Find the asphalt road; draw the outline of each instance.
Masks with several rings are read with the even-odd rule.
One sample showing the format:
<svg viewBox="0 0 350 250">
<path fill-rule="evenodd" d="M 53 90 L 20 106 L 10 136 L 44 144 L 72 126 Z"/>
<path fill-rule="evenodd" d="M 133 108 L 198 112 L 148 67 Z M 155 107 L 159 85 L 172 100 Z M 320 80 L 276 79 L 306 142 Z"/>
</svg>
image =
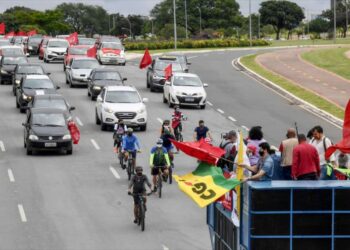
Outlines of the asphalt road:
<svg viewBox="0 0 350 250">
<path fill-rule="evenodd" d="M 211 249 L 206 220 L 206 210 L 200 208 L 177 188 L 176 184 L 166 185 L 162 199 L 152 196 L 148 198 L 148 209 L 146 217 L 146 231 L 142 232 L 133 223 L 133 201 L 127 194 L 127 176 L 118 164 L 112 149 L 112 132 L 101 132 L 99 125 L 95 125 L 94 112 L 94 103 L 87 96 L 87 90 L 83 88 L 70 89 L 65 83 L 65 79 L 61 64 L 44 64 L 47 71 L 52 73 L 51 78 L 62 88 L 58 91 L 65 96 L 72 106 L 76 107 L 74 114 L 81 130 L 81 142 L 74 148 L 72 156 L 56 154 L 45 154 L 26 156 L 23 146 L 23 129 L 21 125 L 25 118 L 15 107 L 15 99 L 11 94 L 11 86 L 0 86 L 0 203 L 0 249 L 131 249 L 151 249 Z M 193 71 L 199 74 L 204 82 L 210 84 L 208 91 L 208 99 L 213 106 L 208 105 L 206 110 L 190 109 L 182 110 L 190 119 L 184 123 L 184 138 L 190 140 L 192 132 L 199 119 L 204 119 L 214 135 L 215 143 L 219 143 L 221 132 L 244 126 L 262 125 L 267 139 L 276 145 L 284 136 L 285 130 L 297 121 L 301 130 L 305 131 L 315 124 L 321 124 L 332 139 L 340 138 L 340 130 L 297 106 L 290 105 L 287 101 L 234 69 L 231 64 L 232 59 L 251 51 L 242 52 L 218 52 L 189 55 Z M 149 98 L 148 108 L 148 132 L 138 132 L 143 151 L 138 157 L 138 164 L 143 166 L 146 173 L 150 173 L 148 166 L 148 152 L 155 143 L 159 134 L 160 120 L 170 118 L 172 112 L 162 101 L 162 94 L 149 92 L 146 88 L 145 71 L 137 69 L 137 61 L 133 60 L 125 67 L 119 67 L 122 75 L 128 78 L 128 83 L 137 87 L 143 97 Z M 196 161 L 180 153 L 175 160 L 175 172 L 180 175 L 192 171 L 196 166 Z M 34 57 L 30 61 L 39 62 Z"/>
</svg>

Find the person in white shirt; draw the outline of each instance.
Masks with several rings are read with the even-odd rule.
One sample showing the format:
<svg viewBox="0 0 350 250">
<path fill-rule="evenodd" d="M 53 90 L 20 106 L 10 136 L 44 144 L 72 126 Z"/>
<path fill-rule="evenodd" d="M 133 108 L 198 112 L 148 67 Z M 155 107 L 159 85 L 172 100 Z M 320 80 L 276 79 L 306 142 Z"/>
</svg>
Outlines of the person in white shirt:
<svg viewBox="0 0 350 250">
<path fill-rule="evenodd" d="M 321 172 L 320 179 L 321 180 L 335 180 L 335 176 L 333 172 L 331 170 L 331 174 L 327 174 L 327 161 L 325 158 L 325 153 L 326 151 L 332 144 L 331 140 L 324 135 L 323 132 L 323 128 L 320 126 L 315 126 L 313 129 L 313 139 L 311 139 L 310 144 L 314 146 L 317 150 L 319 155 Z M 334 154 L 329 158 L 329 163 L 334 166 L 336 165 L 335 157 Z"/>
</svg>

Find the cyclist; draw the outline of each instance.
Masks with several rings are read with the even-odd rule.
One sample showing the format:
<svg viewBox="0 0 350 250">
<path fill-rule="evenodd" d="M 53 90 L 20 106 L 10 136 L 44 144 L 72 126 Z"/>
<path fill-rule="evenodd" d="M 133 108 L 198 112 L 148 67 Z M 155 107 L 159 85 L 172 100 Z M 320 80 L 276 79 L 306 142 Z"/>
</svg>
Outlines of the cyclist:
<svg viewBox="0 0 350 250">
<path fill-rule="evenodd" d="M 156 146 L 152 148 L 150 156 L 150 161 L 151 173 L 153 177 L 154 190 L 152 191 L 156 192 L 157 190 L 157 176 L 159 175 L 159 171 L 161 170 L 163 174 L 163 180 L 166 181 L 168 174 L 168 167 L 170 167 L 170 161 L 167 149 L 163 146 L 163 141 L 162 139 L 158 139 Z"/>
<path fill-rule="evenodd" d="M 175 106 L 174 108 L 174 112 L 172 116 L 172 124 L 171 124 L 174 131 L 174 134 L 177 140 L 179 140 L 179 134 L 181 134 L 182 130 L 182 121 L 186 119 L 182 113 L 179 108 L 179 106 Z"/>
<path fill-rule="evenodd" d="M 170 131 L 171 134 L 173 134 L 172 128 L 170 126 L 170 120 L 164 120 L 162 126 L 161 130 L 160 137 L 164 134 L 165 130 L 165 129 Z"/>
<path fill-rule="evenodd" d="M 213 140 L 213 139 L 209 130 L 209 128 L 204 125 L 204 121 L 202 120 L 199 121 L 199 126 L 195 128 L 194 133 L 194 141 L 201 141 L 199 140 L 204 139 L 208 137 L 209 137 L 212 142 Z"/>
<path fill-rule="evenodd" d="M 122 143 L 122 138 L 125 134 L 127 130 L 127 126 L 125 125 L 123 120 L 121 119 L 115 124 L 114 128 L 114 132 L 113 136 L 114 142 L 115 152 L 118 153 L 119 151 L 119 149 Z"/>
<path fill-rule="evenodd" d="M 165 147 L 169 155 L 171 163 L 173 161 L 174 157 L 173 151 L 172 151 L 174 147 L 173 146 L 172 141 L 171 143 L 170 139 L 175 140 L 176 140 L 174 135 L 173 135 L 170 127 L 168 126 L 164 126 L 163 128 L 163 132 L 160 138 L 163 140 L 163 147 Z"/>
<path fill-rule="evenodd" d="M 122 148 L 122 152 L 124 156 L 124 161 L 127 162 L 129 155 L 130 152 L 131 153 L 133 158 L 132 164 L 133 162 L 133 164 L 134 169 L 136 165 L 136 158 L 137 152 L 140 152 L 140 146 L 138 138 L 134 135 L 133 134 L 133 130 L 132 128 L 128 128 L 127 131 L 127 135 L 123 137 Z"/>
<path fill-rule="evenodd" d="M 144 196 L 144 200 L 145 210 L 146 208 L 146 196 L 145 198 L 146 193 L 146 189 L 145 185 L 147 185 L 151 191 L 152 193 L 152 187 L 147 176 L 143 174 L 143 169 L 141 166 L 137 166 L 136 169 L 136 175 L 133 175 L 133 176 L 130 181 L 128 189 L 128 194 L 129 194 L 133 193 L 134 197 L 134 223 L 137 223 L 138 213 L 138 206 L 139 200 L 137 196 L 138 194 L 142 194 Z"/>
</svg>

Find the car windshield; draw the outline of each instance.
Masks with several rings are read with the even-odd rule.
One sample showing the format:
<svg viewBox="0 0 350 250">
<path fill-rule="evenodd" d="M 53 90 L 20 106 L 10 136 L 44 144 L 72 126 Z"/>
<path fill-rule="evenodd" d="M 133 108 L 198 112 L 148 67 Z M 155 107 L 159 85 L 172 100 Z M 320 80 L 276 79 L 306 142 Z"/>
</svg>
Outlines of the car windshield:
<svg viewBox="0 0 350 250">
<path fill-rule="evenodd" d="M 140 102 L 140 98 L 137 92 L 135 91 L 108 91 L 107 93 L 105 102 L 110 103 L 138 103 Z"/>
<path fill-rule="evenodd" d="M 35 108 L 53 108 L 63 110 L 67 110 L 67 106 L 64 99 L 37 99 L 39 100 L 35 100 L 34 107 Z"/>
<path fill-rule="evenodd" d="M 91 69 L 98 68 L 99 64 L 97 60 L 75 60 L 72 65 L 72 68 L 75 69 Z"/>
<path fill-rule="evenodd" d="M 23 83 L 23 88 L 26 89 L 54 89 L 54 85 L 51 80 L 47 79 L 26 79 Z"/>
<path fill-rule="evenodd" d="M 41 66 L 19 66 L 17 72 L 17 73 L 22 74 L 44 74 L 44 72 Z"/>
<path fill-rule="evenodd" d="M 117 72 L 96 72 L 94 76 L 94 79 L 97 80 L 116 80 L 120 81 L 122 80 L 119 73 Z"/>
<path fill-rule="evenodd" d="M 40 37 L 31 37 L 30 39 L 29 37 L 28 43 L 31 43 L 36 44 L 41 42 L 42 38 Z"/>
<path fill-rule="evenodd" d="M 115 43 L 103 43 L 102 46 L 102 48 L 115 49 L 117 49 L 122 50 L 123 48 L 121 44 Z"/>
<path fill-rule="evenodd" d="M 155 66 L 155 70 L 163 70 L 170 64 L 172 64 L 172 70 L 175 71 L 182 71 L 182 68 L 180 64 L 176 62 L 162 61 L 157 61 Z"/>
<path fill-rule="evenodd" d="M 68 48 L 69 46 L 68 41 L 49 41 L 48 43 L 48 47 L 59 47 L 63 48 L 61 47 Z"/>
<path fill-rule="evenodd" d="M 88 48 L 80 48 L 70 47 L 68 53 L 71 55 L 86 55 L 87 53 Z"/>
<path fill-rule="evenodd" d="M 2 55 L 5 56 L 19 56 L 24 55 L 24 53 L 22 49 L 20 48 L 2 48 Z"/>
<path fill-rule="evenodd" d="M 27 58 L 25 57 L 5 57 L 3 63 L 3 64 L 8 65 L 14 65 L 27 63 Z"/>
<path fill-rule="evenodd" d="M 37 113 L 39 114 L 33 114 L 32 117 L 32 125 L 35 126 L 41 126 L 58 127 L 62 127 L 66 126 L 65 118 L 64 118 L 63 114 L 43 114 Z"/>
<path fill-rule="evenodd" d="M 202 85 L 202 84 L 201 80 L 197 77 L 178 76 L 177 76 L 174 77 L 173 85 L 176 86 L 186 86 L 197 87 L 201 87 Z"/>
<path fill-rule="evenodd" d="M 95 39 L 91 38 L 79 38 L 78 40 L 78 44 L 81 45 L 94 45 L 95 43 Z"/>
<path fill-rule="evenodd" d="M 10 45 L 10 42 L 7 40 L 0 40 L 0 46 L 5 46 Z"/>
</svg>

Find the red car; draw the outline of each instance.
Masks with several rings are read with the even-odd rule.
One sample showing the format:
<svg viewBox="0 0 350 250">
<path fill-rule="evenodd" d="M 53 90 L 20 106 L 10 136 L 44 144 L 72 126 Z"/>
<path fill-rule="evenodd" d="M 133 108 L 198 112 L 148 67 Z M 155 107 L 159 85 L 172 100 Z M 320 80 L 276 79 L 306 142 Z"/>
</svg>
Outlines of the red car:
<svg viewBox="0 0 350 250">
<path fill-rule="evenodd" d="M 91 45 L 76 45 L 68 48 L 66 53 L 64 57 L 64 61 L 63 68 L 64 72 L 66 69 L 66 65 L 68 65 L 69 61 L 74 58 L 88 57 L 87 56 L 87 50 L 91 48 Z"/>
<path fill-rule="evenodd" d="M 39 54 L 38 56 L 39 60 L 43 60 L 45 52 L 45 50 L 47 46 L 48 42 L 51 37 L 44 37 L 39 45 Z"/>
</svg>

